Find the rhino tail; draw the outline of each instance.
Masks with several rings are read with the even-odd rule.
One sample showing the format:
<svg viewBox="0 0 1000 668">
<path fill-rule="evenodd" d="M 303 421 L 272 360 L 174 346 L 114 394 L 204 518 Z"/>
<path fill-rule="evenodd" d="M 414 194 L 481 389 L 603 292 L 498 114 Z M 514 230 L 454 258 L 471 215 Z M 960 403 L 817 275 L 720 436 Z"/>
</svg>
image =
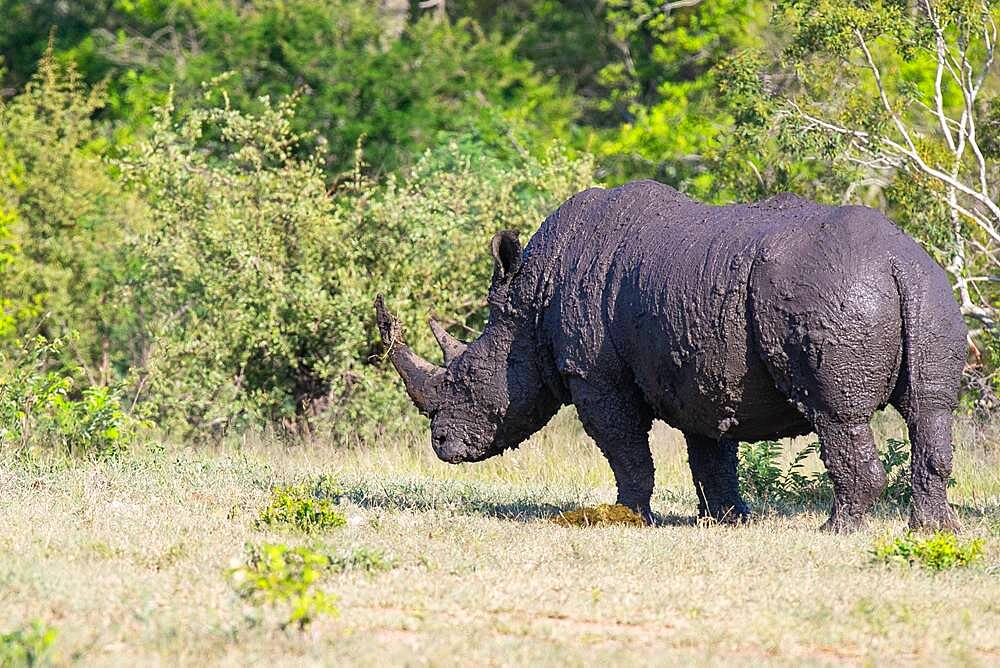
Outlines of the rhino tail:
<svg viewBox="0 0 1000 668">
<path fill-rule="evenodd" d="M 923 371 L 922 356 L 924 351 L 920 341 L 920 328 L 922 304 L 922 288 L 918 274 L 907 272 L 899 261 L 894 258 L 891 265 L 892 275 L 900 298 L 901 322 L 901 357 L 899 373 L 891 401 L 906 419 L 918 410 L 919 394 L 915 390 L 921 386 L 921 376 Z"/>
<path fill-rule="evenodd" d="M 898 258 L 892 260 L 892 273 L 900 297 L 902 334 L 902 357 L 899 376 L 891 401 L 909 422 L 926 409 L 941 409 L 951 411 L 957 407 L 961 374 L 966 360 L 967 344 L 967 330 L 951 286 L 945 274 L 928 256 L 925 261 L 905 262 Z"/>
</svg>

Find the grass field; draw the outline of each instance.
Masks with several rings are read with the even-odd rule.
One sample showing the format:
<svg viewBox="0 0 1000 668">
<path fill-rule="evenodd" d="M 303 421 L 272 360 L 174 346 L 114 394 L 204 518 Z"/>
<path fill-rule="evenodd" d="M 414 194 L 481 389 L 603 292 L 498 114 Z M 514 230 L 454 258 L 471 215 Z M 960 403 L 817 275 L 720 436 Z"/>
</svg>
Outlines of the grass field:
<svg viewBox="0 0 1000 668">
<path fill-rule="evenodd" d="M 54 664 L 117 665 L 335 665 L 712 664 L 954 663 L 972 665 L 1000 665 L 1000 448 L 961 432 L 952 497 L 965 524 L 965 537 L 985 538 L 985 558 L 974 567 L 941 572 L 873 563 L 870 551 L 878 537 L 903 534 L 906 509 L 883 506 L 862 533 L 843 537 L 818 532 L 825 508 L 760 509 L 756 523 L 741 528 L 695 524 L 695 503 L 680 439 L 665 427 L 654 430 L 658 485 L 653 506 L 660 524 L 651 528 L 562 528 L 549 521 L 557 510 L 614 500 L 613 481 L 605 463 L 568 414 L 531 443 L 493 462 L 455 467 L 437 462 L 423 440 L 352 449 L 274 445 L 259 439 L 219 450 L 172 447 L 100 463 L 46 464 L 5 456 L 0 464 L 0 634 L 38 620 L 59 632 L 49 655 Z M 250 543 L 277 542 L 340 551 L 363 547 L 382 552 L 393 567 L 386 571 L 329 573 L 320 586 L 335 597 L 340 616 L 320 619 L 304 630 L 279 630 L 280 609 L 255 609 L 237 597 L 224 574 Z M 316 479 L 330 475 L 344 489 L 346 526 L 312 535 L 259 528 L 255 522 L 273 486 Z M 891 435 L 899 424 L 883 419 L 878 432 Z"/>
</svg>

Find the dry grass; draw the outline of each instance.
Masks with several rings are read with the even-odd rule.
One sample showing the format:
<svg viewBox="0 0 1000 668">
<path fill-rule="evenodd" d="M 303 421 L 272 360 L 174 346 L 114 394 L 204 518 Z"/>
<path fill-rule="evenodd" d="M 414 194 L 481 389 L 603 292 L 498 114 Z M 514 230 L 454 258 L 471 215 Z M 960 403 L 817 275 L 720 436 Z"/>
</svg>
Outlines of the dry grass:
<svg viewBox="0 0 1000 668">
<path fill-rule="evenodd" d="M 690 663 L 702 664 L 963 663 L 987 665 L 1000 663 L 1000 449 L 973 444 L 959 448 L 953 501 L 960 506 L 968 534 L 986 538 L 986 561 L 978 567 L 941 573 L 872 564 L 868 553 L 876 537 L 904 531 L 905 509 L 883 508 L 863 533 L 845 537 L 818 533 L 825 509 L 766 514 L 748 527 L 702 526 L 693 522 L 695 504 L 679 439 L 665 428 L 656 431 L 658 490 L 653 502 L 662 524 L 654 528 L 612 527 L 562 528 L 549 521 L 558 510 L 613 500 L 613 482 L 605 463 L 567 416 L 532 443 L 494 462 L 458 467 L 438 463 L 423 442 L 344 450 L 253 444 L 217 452 L 178 448 L 100 464 L 50 466 L 0 459 L 0 633 L 38 619 L 59 629 L 54 661 L 89 665 L 406 664 L 452 665 Z M 322 586 L 338 597 L 339 618 L 318 620 L 306 632 L 280 631 L 272 617 L 256 615 L 233 594 L 223 573 L 249 542 L 264 541 L 337 549 L 365 546 L 390 554 L 397 567 L 386 572 L 331 574 Z M 272 486 L 314 479 L 322 473 L 338 478 L 346 492 L 347 526 L 314 537 L 260 530 L 253 523 Z M 899 428 L 890 421 L 879 428 L 883 434 Z"/>
</svg>

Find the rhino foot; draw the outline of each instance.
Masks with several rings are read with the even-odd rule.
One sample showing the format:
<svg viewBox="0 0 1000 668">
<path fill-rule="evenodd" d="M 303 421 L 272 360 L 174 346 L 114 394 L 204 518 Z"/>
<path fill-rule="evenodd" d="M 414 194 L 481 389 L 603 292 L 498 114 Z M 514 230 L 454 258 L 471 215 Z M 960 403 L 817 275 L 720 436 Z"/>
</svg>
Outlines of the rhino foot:
<svg viewBox="0 0 1000 668">
<path fill-rule="evenodd" d="M 649 502 L 638 502 L 621 499 L 620 495 L 616 502 L 617 504 L 622 505 L 634 511 L 641 516 L 646 525 L 654 525 L 654 519 Z"/>
<path fill-rule="evenodd" d="M 862 527 L 863 522 L 861 514 L 850 514 L 849 513 L 835 513 L 819 528 L 823 531 L 832 533 L 845 534 L 852 533 L 858 530 Z"/>
<path fill-rule="evenodd" d="M 751 513 L 748 507 L 741 501 L 736 504 L 720 505 L 710 512 L 700 508 L 699 515 L 699 519 L 710 519 L 722 524 L 735 525 L 741 525 L 750 523 L 751 519 Z"/>
<path fill-rule="evenodd" d="M 918 509 L 915 505 L 911 510 L 909 522 L 909 527 L 914 530 L 937 531 L 941 530 L 955 532 L 960 531 L 962 527 L 961 523 L 950 506 L 944 505 L 943 507 L 931 510 L 927 509 Z"/>
</svg>

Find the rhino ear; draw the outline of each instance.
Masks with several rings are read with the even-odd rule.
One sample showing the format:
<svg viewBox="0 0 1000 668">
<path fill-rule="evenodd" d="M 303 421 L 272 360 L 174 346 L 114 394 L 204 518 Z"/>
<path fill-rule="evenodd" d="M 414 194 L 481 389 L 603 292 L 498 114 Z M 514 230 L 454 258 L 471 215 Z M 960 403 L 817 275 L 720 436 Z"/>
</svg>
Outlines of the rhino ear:
<svg viewBox="0 0 1000 668">
<path fill-rule="evenodd" d="M 504 230 L 495 234 L 491 242 L 491 251 L 495 264 L 495 275 L 502 279 L 512 276 L 520 267 L 522 262 L 522 251 L 517 232 L 508 230 Z"/>
</svg>

